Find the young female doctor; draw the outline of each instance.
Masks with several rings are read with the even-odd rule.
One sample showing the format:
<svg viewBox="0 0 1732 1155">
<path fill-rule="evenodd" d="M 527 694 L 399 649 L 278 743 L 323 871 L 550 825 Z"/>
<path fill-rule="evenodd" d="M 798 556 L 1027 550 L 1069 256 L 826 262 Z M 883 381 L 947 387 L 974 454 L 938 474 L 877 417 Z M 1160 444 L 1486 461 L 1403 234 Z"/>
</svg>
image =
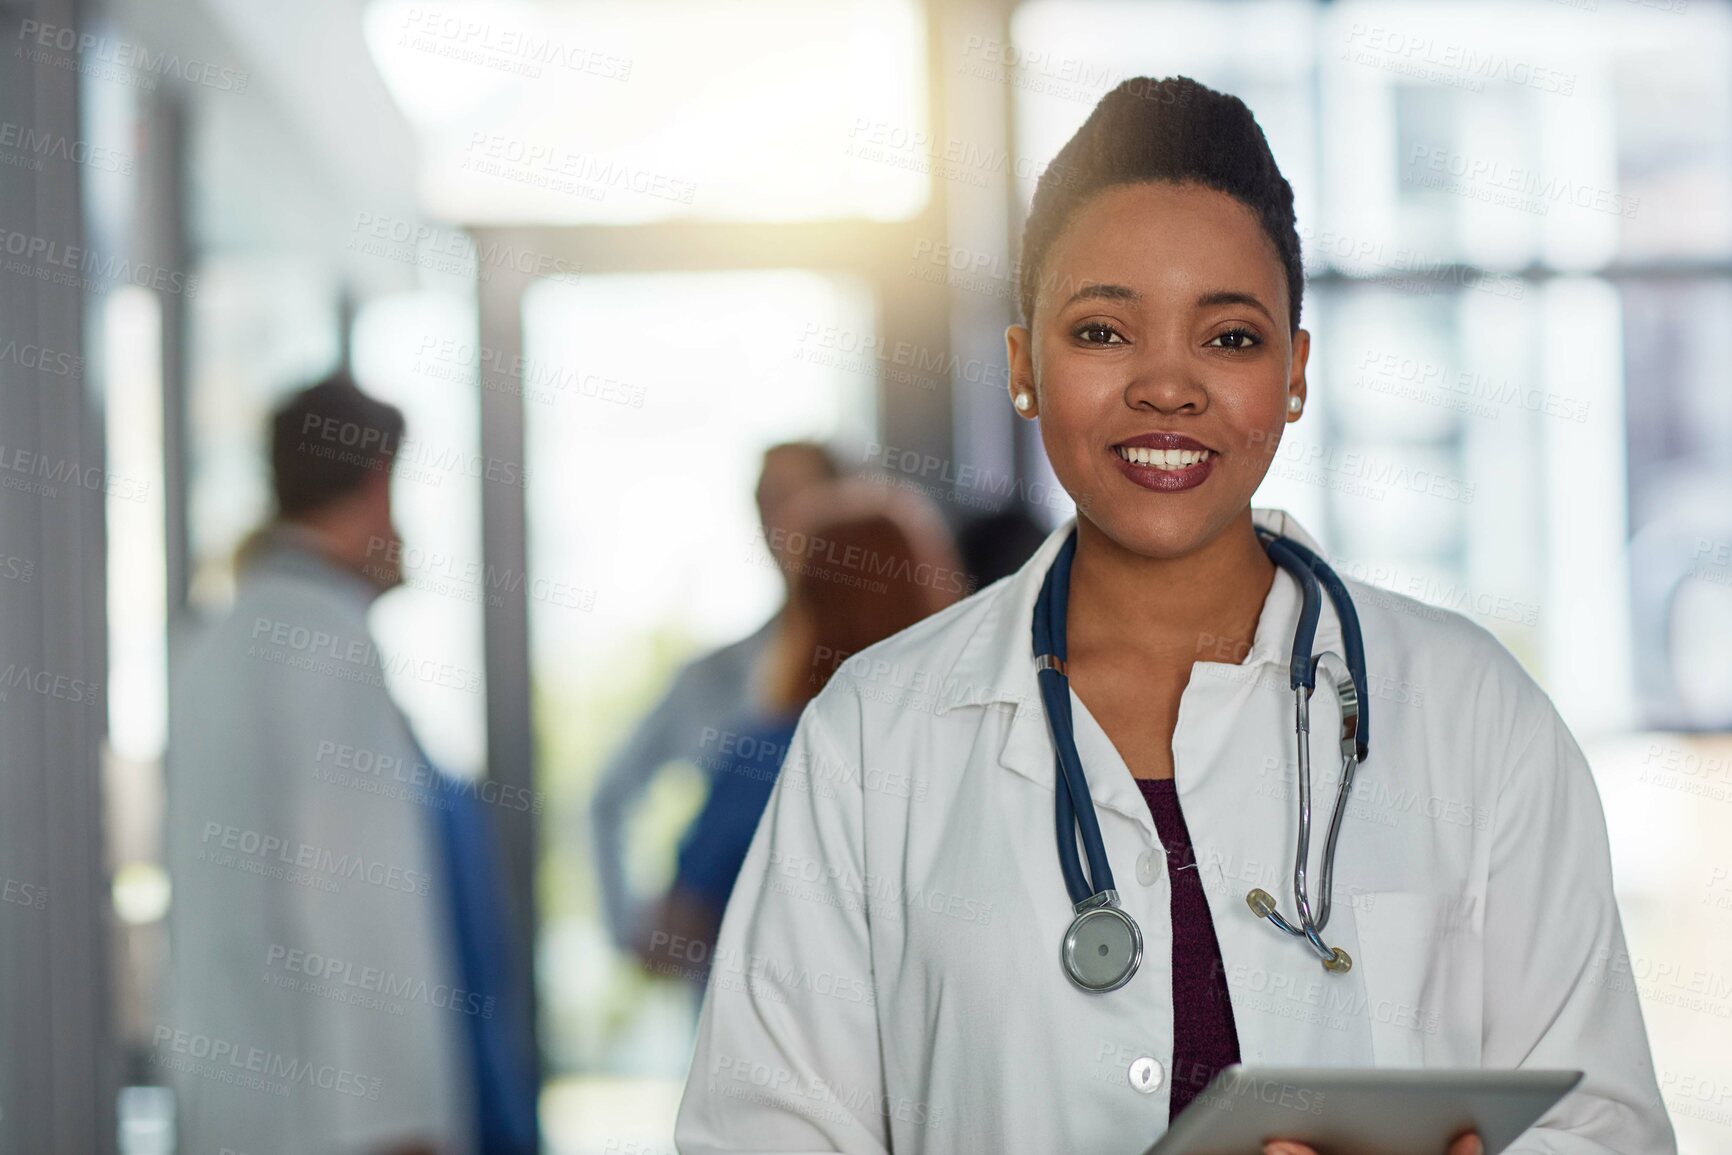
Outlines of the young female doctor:
<svg viewBox="0 0 1732 1155">
<path fill-rule="evenodd" d="M 1041 178 L 1024 235 L 1020 324 L 1007 331 L 1014 411 L 1039 424 L 1051 466 L 1079 508 L 1019 572 L 853 657 L 806 709 L 724 915 L 675 1138 L 682 1155 L 736 1152 L 1139 1155 L 1224 1065 L 1575 1068 L 1586 1078 L 1508 1150 L 1525 1155 L 1663 1155 L 1676 1147 L 1658 1091 L 1613 892 L 1604 819 L 1588 765 L 1546 695 L 1493 636 L 1470 619 L 1333 575 L 1315 538 L 1284 511 L 1249 507 L 1286 426 L 1303 416 L 1309 336 L 1299 325 L 1302 277 L 1291 190 L 1242 102 L 1181 78 L 1129 80 L 1107 95 Z M 1270 1088 L 1297 1113 L 1320 1107 L 1292 1088 Z M 1466 1134 L 1448 1155 L 1480 1149 Z"/>
</svg>

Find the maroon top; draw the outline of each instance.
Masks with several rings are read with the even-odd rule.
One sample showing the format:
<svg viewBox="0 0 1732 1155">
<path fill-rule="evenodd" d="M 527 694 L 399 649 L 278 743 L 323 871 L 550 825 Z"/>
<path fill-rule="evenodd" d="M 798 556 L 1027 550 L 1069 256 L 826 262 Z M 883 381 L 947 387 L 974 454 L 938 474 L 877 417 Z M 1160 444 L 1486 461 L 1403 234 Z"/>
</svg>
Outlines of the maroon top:
<svg viewBox="0 0 1732 1155">
<path fill-rule="evenodd" d="M 1167 872 L 1172 885 L 1172 976 L 1174 1039 L 1169 1121 L 1175 1119 L 1223 1067 L 1239 1061 L 1239 1044 L 1219 947 L 1173 779 L 1137 779 L 1137 784 L 1150 807 L 1167 859 Z"/>
</svg>

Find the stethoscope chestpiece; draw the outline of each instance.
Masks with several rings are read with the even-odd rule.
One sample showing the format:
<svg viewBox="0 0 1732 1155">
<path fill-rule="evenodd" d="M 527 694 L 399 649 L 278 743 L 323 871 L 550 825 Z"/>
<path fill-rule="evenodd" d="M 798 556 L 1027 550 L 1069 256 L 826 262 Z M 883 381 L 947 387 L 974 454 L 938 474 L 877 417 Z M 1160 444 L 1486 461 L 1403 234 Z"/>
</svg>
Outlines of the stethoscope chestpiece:
<svg viewBox="0 0 1732 1155">
<path fill-rule="evenodd" d="M 1137 971 L 1143 952 L 1143 940 L 1137 923 L 1119 907 L 1116 890 L 1098 892 L 1076 907 L 1076 915 L 1066 932 L 1061 949 L 1061 963 L 1073 984 L 1086 991 L 1102 994 L 1122 987 Z"/>
</svg>

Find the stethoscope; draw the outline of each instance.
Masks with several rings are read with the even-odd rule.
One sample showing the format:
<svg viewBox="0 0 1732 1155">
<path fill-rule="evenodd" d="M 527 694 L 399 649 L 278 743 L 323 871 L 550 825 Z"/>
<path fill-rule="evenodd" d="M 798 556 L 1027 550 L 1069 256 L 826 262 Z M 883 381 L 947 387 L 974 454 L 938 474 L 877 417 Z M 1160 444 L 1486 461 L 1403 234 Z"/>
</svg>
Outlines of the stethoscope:
<svg viewBox="0 0 1732 1155">
<path fill-rule="evenodd" d="M 1252 911 L 1289 935 L 1302 938 L 1329 972 L 1349 971 L 1353 961 L 1344 949 L 1328 946 L 1320 936 L 1330 917 L 1334 853 L 1356 766 L 1368 756 L 1364 653 L 1359 621 L 1345 585 L 1323 560 L 1300 543 L 1258 526 L 1255 531 L 1268 556 L 1297 580 L 1303 599 L 1290 662 L 1290 682 L 1295 698 L 1299 830 L 1293 880 L 1297 926 L 1279 914 L 1275 898 L 1258 887 L 1245 896 Z M 1091 992 L 1111 991 L 1125 984 L 1137 970 L 1144 950 L 1140 927 L 1120 905 L 1090 793 L 1076 748 L 1066 667 L 1066 613 L 1069 579 L 1077 538 L 1074 528 L 1045 577 L 1033 614 L 1033 645 L 1039 685 L 1055 746 L 1059 781 L 1054 788 L 1059 861 L 1075 912 L 1061 945 L 1063 970 L 1078 987 Z M 1332 672 L 1341 713 L 1342 775 L 1326 840 L 1319 902 L 1314 915 L 1307 877 L 1311 820 L 1309 705 L 1319 666 Z M 1319 586 L 1329 594 L 1341 629 L 1346 662 L 1333 653 L 1311 654 L 1322 605 Z M 1079 828 L 1089 867 L 1086 877 L 1075 845 Z"/>
</svg>

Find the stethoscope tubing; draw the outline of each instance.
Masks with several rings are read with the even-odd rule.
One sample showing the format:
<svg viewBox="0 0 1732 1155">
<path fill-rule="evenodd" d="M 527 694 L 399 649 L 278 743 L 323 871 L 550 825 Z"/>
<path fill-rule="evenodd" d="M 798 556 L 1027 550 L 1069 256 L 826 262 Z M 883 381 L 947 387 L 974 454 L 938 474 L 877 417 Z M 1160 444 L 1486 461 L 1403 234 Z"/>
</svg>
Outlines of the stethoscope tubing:
<svg viewBox="0 0 1732 1155">
<path fill-rule="evenodd" d="M 1253 910 L 1289 935 L 1303 938 L 1330 970 L 1345 970 L 1352 964 L 1346 953 L 1328 946 L 1320 936 L 1330 916 L 1334 857 L 1356 765 L 1368 756 L 1367 685 L 1363 637 L 1355 609 L 1344 583 L 1328 564 L 1302 544 L 1258 526 L 1255 532 L 1269 557 L 1296 580 L 1302 597 L 1290 664 L 1290 686 L 1294 693 L 1299 823 L 1293 881 L 1297 926 L 1284 918 L 1266 893 L 1254 890 L 1248 898 Z M 1074 527 L 1046 574 L 1036 602 L 1032 631 L 1038 682 L 1055 747 L 1055 822 L 1061 871 L 1076 911 L 1103 904 L 1116 906 L 1116 892 L 1098 820 L 1076 746 L 1068 680 L 1065 609 L 1068 605 L 1070 573 L 1078 536 Z M 1321 875 L 1321 901 L 1313 912 L 1308 872 L 1312 811 L 1309 739 L 1309 699 L 1315 690 L 1318 668 L 1330 655 L 1312 655 L 1324 595 L 1330 599 L 1341 630 L 1347 677 L 1335 683 L 1345 726 L 1342 773 L 1326 837 Z M 1089 867 L 1086 877 L 1077 850 L 1078 832 Z"/>
<path fill-rule="evenodd" d="M 1061 665 L 1067 658 L 1066 623 L 1053 607 L 1068 605 L 1070 565 L 1078 539 L 1074 530 L 1062 547 L 1042 586 L 1034 622 L 1034 644 L 1037 655 L 1051 655 L 1060 663 L 1058 667 L 1044 665 L 1036 672 L 1047 717 L 1053 733 L 1059 781 L 1055 785 L 1055 822 L 1061 851 L 1060 864 L 1074 906 L 1080 906 L 1096 893 L 1115 890 L 1112 873 L 1076 745 L 1067 678 Z M 1079 825 L 1090 872 L 1085 879 L 1075 845 Z"/>
</svg>

